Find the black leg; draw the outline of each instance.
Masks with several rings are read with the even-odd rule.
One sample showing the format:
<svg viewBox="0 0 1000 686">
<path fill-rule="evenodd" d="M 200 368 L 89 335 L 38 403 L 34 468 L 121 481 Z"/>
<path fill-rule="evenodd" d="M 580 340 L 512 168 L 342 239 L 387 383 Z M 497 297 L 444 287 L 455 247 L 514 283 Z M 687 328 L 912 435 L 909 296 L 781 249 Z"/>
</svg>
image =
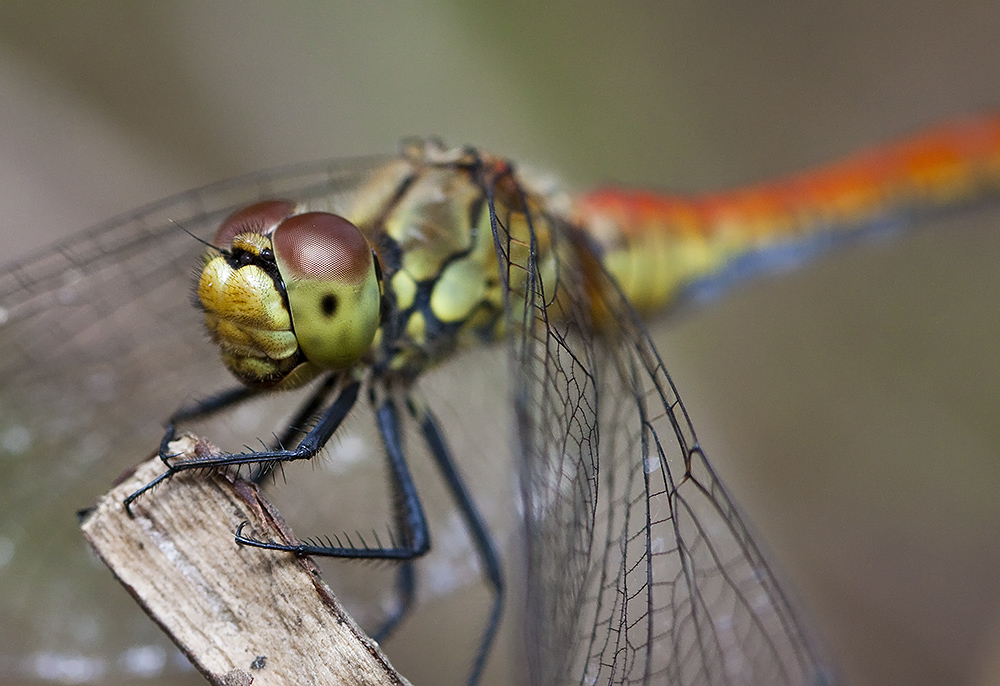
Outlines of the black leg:
<svg viewBox="0 0 1000 686">
<path fill-rule="evenodd" d="M 500 559 L 493 541 L 479 512 L 458 471 L 437 420 L 426 405 L 418 407 L 411 399 L 407 404 L 412 415 L 419 425 L 429 449 L 454 499 L 470 533 L 487 581 L 494 594 L 494 600 L 480 644 L 480 648 L 468 680 L 470 686 L 478 683 L 487 658 L 498 629 L 504 604 L 505 586 Z"/>
<path fill-rule="evenodd" d="M 372 633 L 372 638 L 378 642 L 385 640 L 395 629 L 412 608 L 415 595 L 415 574 L 414 565 L 411 560 L 400 562 L 400 567 L 397 573 L 396 584 L 396 590 L 398 601 L 397 605 L 388 615 L 376 631 Z"/>
<path fill-rule="evenodd" d="M 176 425 L 181 422 L 195 420 L 206 417 L 238 404 L 258 394 L 260 390 L 242 386 L 238 386 L 219 392 L 214 395 L 178 409 L 168 420 L 165 427 L 165 432 L 160 444 L 159 453 L 160 458 L 169 467 L 168 459 L 176 456 L 169 453 L 168 445 L 176 438 Z"/>
<path fill-rule="evenodd" d="M 287 545 L 250 538 L 242 533 L 245 523 L 236 532 L 237 543 L 273 550 L 285 551 L 301 555 L 370 559 L 410 560 L 426 553 L 430 546 L 429 533 L 425 515 L 408 468 L 400 439 L 397 410 L 391 399 L 386 399 L 377 411 L 376 418 L 389 462 L 391 485 L 395 496 L 394 501 L 395 526 L 402 540 L 389 546 L 382 546 L 378 541 L 374 547 L 367 544 L 355 545 L 348 539 L 343 543 L 337 538 L 336 545 L 328 541 L 327 545 L 307 544 Z M 230 461 L 215 461 L 219 464 L 234 464 L 257 460 L 255 455 L 228 456 Z M 303 440 L 299 447 L 311 439 L 330 414 L 329 410 L 317 426 Z M 202 460 L 193 461 L 189 468 L 197 468 L 208 461 Z M 265 453 L 270 460 L 301 459 L 297 457 L 291 458 L 275 458 L 272 453 Z M 357 383 L 348 388 L 353 388 L 352 405 L 357 393 Z M 331 409 L 339 404 L 347 388 L 335 402 Z M 318 447 L 311 450 L 314 455 Z"/>
<path fill-rule="evenodd" d="M 169 463 L 167 471 L 126 498 L 124 502 L 127 511 L 131 514 L 130 506 L 142 494 L 179 472 L 192 469 L 249 464 L 267 464 L 311 458 L 323 447 L 352 408 L 356 400 L 360 385 L 356 380 L 346 386 L 316 424 L 293 450 L 273 450 L 235 454 Z M 185 419 L 197 417 L 228 406 L 248 396 L 237 396 L 234 392 L 233 397 L 223 393 L 215 397 L 222 399 L 207 411 L 197 406 L 190 412 L 182 410 L 175 415 Z M 161 446 L 161 458 L 166 453 L 166 447 L 174 432 L 174 424 L 171 420 Z"/>
<path fill-rule="evenodd" d="M 377 410 L 376 419 L 389 463 L 395 526 L 402 540 L 389 546 L 365 544 L 355 545 L 348 538 L 344 546 L 339 539 L 326 545 L 308 544 L 288 545 L 254 539 L 243 534 L 246 521 L 236 530 L 235 541 L 245 545 L 306 555 L 369 559 L 392 559 L 404 561 L 396 581 L 400 603 L 374 635 L 380 641 L 394 630 L 412 607 L 415 589 L 413 559 L 427 552 L 431 544 L 426 519 L 402 449 L 397 407 L 388 397 Z M 125 499 L 126 510 L 142 494 L 180 471 L 249 464 L 263 465 L 259 474 L 281 462 L 311 458 L 325 445 L 353 407 L 360 388 L 359 382 L 348 383 L 294 450 L 281 449 L 302 433 L 302 426 L 324 402 L 338 379 L 331 377 L 320 386 L 301 407 L 273 449 L 170 463 L 167 446 L 174 437 L 176 423 L 206 416 L 239 403 L 257 393 L 244 387 L 226 391 L 204 401 L 181 409 L 170 418 L 159 452 L 168 466 L 167 471 Z M 504 602 L 505 588 L 499 556 L 483 521 L 458 472 L 437 421 L 426 407 L 417 408 L 411 399 L 408 403 L 409 412 L 420 426 L 425 441 L 470 532 L 487 581 L 494 593 L 494 601 L 468 682 L 471 686 L 478 683 L 498 629 Z"/>
<path fill-rule="evenodd" d="M 339 378 L 335 375 L 329 374 L 309 396 L 286 426 L 281 435 L 269 446 L 269 450 L 279 450 L 299 439 L 308 432 L 304 427 L 318 412 L 320 408 L 326 401 Z M 264 464 L 256 468 L 248 479 L 259 486 L 273 471 L 273 464 Z"/>
</svg>

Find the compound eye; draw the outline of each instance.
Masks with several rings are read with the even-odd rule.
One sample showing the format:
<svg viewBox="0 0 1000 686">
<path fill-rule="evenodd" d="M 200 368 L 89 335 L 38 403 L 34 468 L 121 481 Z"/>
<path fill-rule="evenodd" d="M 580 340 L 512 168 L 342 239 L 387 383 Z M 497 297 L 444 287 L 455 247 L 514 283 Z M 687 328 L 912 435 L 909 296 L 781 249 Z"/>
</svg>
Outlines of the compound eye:
<svg viewBox="0 0 1000 686">
<path fill-rule="evenodd" d="M 287 270 L 287 276 L 300 279 L 321 279 L 349 283 L 362 281 L 372 265 L 371 247 L 359 229 L 346 219 L 337 215 L 320 212 L 309 212 L 290 217 L 281 223 L 272 236 L 273 247 L 281 268 Z"/>
<path fill-rule="evenodd" d="M 275 259 L 287 293 L 293 328 L 300 347 L 308 360 L 318 366 L 334 369 L 343 369 L 357 362 L 369 348 L 380 323 L 381 291 L 371 246 L 360 230 L 345 218 L 328 213 L 310 212 L 288 217 L 274 231 L 271 237 Z"/>
<path fill-rule="evenodd" d="M 236 211 L 227 217 L 222 223 L 217 231 L 213 240 L 213 245 L 224 250 L 230 248 L 234 237 L 240 234 L 246 233 L 267 234 L 294 211 L 295 205 L 291 201 L 283 200 L 270 200 L 253 204 Z"/>
</svg>

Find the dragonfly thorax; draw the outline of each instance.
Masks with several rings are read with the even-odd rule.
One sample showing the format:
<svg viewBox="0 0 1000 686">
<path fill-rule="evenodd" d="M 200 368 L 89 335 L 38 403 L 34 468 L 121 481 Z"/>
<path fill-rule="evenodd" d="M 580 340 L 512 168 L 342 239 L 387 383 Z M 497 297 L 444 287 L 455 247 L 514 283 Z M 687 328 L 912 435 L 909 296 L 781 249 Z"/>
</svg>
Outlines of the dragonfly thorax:
<svg viewBox="0 0 1000 686">
<path fill-rule="evenodd" d="M 357 221 L 375 247 L 386 278 L 386 311 L 381 329 L 377 367 L 410 379 L 459 350 L 502 338 L 508 330 L 508 314 L 515 312 L 523 289 L 523 272 L 500 272 L 494 228 L 498 224 L 514 241 L 500 250 L 522 253 L 529 250 L 529 222 L 541 240 L 535 246 L 541 263 L 548 264 L 551 258 L 549 217 L 540 208 L 546 201 L 524 185 L 508 162 L 474 149 L 446 149 L 429 142 L 415 144 L 404 151 L 404 157 L 375 176 L 380 187 L 390 175 L 396 180 L 393 193 L 380 192 L 384 200 L 371 215 L 371 221 Z M 514 310 L 506 310 L 513 293 Z M 377 203 L 363 202 L 363 206 L 375 207 Z"/>
</svg>

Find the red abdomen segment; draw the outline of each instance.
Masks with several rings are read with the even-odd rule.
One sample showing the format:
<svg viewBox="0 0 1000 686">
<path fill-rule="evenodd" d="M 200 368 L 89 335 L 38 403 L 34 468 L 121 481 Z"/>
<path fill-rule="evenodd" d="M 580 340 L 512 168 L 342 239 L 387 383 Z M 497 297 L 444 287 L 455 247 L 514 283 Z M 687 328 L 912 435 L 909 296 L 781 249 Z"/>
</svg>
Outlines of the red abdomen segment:
<svg viewBox="0 0 1000 686">
<path fill-rule="evenodd" d="M 723 192 L 684 196 L 610 188 L 599 189 L 579 198 L 579 220 L 601 247 L 605 264 L 634 305 L 644 313 L 674 304 L 684 293 L 717 279 L 722 282 L 801 260 L 828 245 L 869 229 L 896 224 L 914 213 L 964 204 L 1000 189 L 1000 114 L 956 121 L 894 143 L 861 152 L 835 163 L 773 181 Z"/>
</svg>

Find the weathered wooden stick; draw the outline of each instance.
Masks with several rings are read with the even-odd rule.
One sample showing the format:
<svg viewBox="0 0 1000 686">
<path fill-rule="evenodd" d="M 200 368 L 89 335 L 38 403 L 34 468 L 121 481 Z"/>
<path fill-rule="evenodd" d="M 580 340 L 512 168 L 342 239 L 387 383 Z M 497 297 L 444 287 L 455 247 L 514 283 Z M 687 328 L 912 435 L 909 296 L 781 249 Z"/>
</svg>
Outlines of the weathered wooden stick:
<svg viewBox="0 0 1000 686">
<path fill-rule="evenodd" d="M 232 535 L 242 521 L 249 521 L 245 531 L 259 538 L 294 543 L 294 538 L 278 514 L 253 485 L 226 475 L 183 472 L 134 503 L 130 518 L 121 504 L 124 497 L 162 473 L 165 467 L 157 457 L 145 462 L 101 499 L 82 524 L 83 534 L 118 579 L 212 684 L 319 684 L 408 684 L 390 665 L 380 649 L 343 610 L 309 558 L 239 546 Z M 193 457 L 197 443 L 191 438 L 185 444 L 172 446 Z"/>
</svg>

